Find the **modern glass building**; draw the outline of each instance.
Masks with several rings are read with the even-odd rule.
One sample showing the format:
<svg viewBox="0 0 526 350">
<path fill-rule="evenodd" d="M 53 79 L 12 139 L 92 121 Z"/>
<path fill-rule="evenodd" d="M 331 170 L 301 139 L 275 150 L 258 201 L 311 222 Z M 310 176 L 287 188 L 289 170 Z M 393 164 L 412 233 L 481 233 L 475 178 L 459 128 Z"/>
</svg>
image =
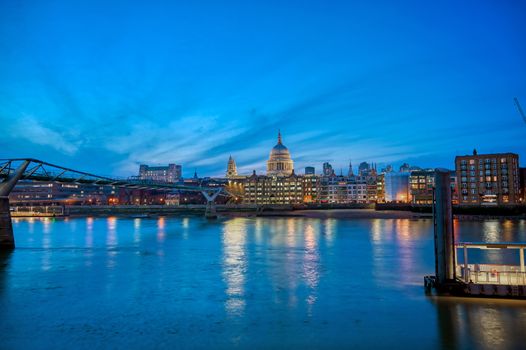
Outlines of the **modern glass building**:
<svg viewBox="0 0 526 350">
<path fill-rule="evenodd" d="M 409 180 L 410 172 L 392 172 L 384 174 L 384 180 L 385 202 L 400 202 L 407 203 L 411 201 L 411 196 L 409 184 Z"/>
</svg>

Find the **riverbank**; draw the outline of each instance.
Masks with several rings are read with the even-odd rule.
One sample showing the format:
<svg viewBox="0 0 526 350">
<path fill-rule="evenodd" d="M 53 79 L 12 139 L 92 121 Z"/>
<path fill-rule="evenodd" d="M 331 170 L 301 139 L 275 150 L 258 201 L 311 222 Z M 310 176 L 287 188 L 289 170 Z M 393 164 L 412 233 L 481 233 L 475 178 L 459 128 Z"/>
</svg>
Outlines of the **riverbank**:
<svg viewBox="0 0 526 350">
<path fill-rule="evenodd" d="M 250 205 L 217 205 L 216 208 L 218 216 L 229 217 L 298 217 L 352 219 L 397 219 L 432 218 L 432 212 L 425 210 L 416 211 L 399 205 L 392 208 L 380 207 L 381 208 L 353 206 L 349 207 L 312 207 L 285 205 L 262 206 Z M 139 206 L 119 205 L 121 206 L 68 206 L 64 207 L 63 215 L 48 215 L 57 217 L 64 216 L 78 217 L 93 216 L 98 216 L 102 217 L 113 216 L 141 218 L 164 216 L 203 216 L 205 211 L 205 205 L 191 205 L 169 206 L 157 205 Z M 482 210 L 478 211 L 470 210 L 454 210 L 455 218 L 462 220 L 475 221 L 491 219 L 526 219 L 526 215 L 522 211 L 504 212 Z M 13 217 L 18 216 L 27 216 L 20 213 L 12 213 Z M 47 216 L 41 213 L 37 216 Z M 26 215 L 30 217 L 37 217 L 30 215 Z"/>
<path fill-rule="evenodd" d="M 426 213 L 415 213 L 408 211 L 395 211 L 391 210 L 381 211 L 377 211 L 373 209 L 330 209 L 326 210 L 300 210 L 277 212 L 261 212 L 258 216 L 270 217 L 277 216 L 296 217 L 319 218 L 351 219 L 400 219 L 423 218 L 431 218 L 432 216 Z"/>
</svg>

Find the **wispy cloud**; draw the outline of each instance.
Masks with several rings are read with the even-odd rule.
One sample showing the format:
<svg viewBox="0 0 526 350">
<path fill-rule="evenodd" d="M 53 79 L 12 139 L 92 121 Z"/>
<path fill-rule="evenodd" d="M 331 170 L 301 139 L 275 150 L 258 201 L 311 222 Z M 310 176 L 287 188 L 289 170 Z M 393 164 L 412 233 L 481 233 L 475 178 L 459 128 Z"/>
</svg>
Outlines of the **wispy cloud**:
<svg viewBox="0 0 526 350">
<path fill-rule="evenodd" d="M 43 125 L 43 123 L 33 116 L 23 116 L 19 118 L 14 118 L 13 122 L 7 124 L 10 135 L 10 137 L 26 141 L 36 145 L 48 146 L 67 155 L 72 155 L 76 153 L 81 145 L 82 142 L 78 139 L 74 140 L 70 140 L 68 136 L 47 126 Z"/>
</svg>

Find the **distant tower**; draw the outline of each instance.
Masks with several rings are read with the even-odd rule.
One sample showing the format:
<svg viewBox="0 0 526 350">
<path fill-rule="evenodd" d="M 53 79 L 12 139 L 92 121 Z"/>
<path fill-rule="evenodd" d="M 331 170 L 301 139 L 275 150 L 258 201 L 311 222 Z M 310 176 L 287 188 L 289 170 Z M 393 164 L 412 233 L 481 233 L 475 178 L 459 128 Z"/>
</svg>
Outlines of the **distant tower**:
<svg viewBox="0 0 526 350">
<path fill-rule="evenodd" d="M 198 177 L 196 169 L 194 171 L 194 176 L 193 177 L 194 179 L 198 179 Z"/>
<path fill-rule="evenodd" d="M 323 163 L 323 173 L 322 171 L 323 176 L 334 176 L 335 174 L 333 168 L 331 164 L 327 162 Z"/>
<path fill-rule="evenodd" d="M 362 176 L 368 176 L 370 172 L 370 165 L 366 162 L 361 162 L 358 169 L 359 171 L 359 175 Z"/>
<path fill-rule="evenodd" d="M 350 160 L 349 164 L 348 177 L 353 177 L 354 175 L 352 166 L 352 162 Z"/>
<path fill-rule="evenodd" d="M 226 178 L 234 178 L 238 175 L 237 172 L 236 164 L 232 156 L 230 156 L 228 162 L 226 176 Z"/>
</svg>

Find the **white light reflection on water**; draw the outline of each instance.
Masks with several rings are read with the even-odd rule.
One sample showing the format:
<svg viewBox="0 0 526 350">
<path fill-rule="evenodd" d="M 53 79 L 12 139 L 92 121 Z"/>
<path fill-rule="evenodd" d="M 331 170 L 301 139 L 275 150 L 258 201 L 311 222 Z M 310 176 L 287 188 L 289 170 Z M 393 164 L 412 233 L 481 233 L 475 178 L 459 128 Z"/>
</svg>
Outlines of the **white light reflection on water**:
<svg viewBox="0 0 526 350">
<path fill-rule="evenodd" d="M 134 234 L 133 236 L 135 245 L 140 243 L 141 234 L 140 236 L 141 230 L 141 218 L 136 218 L 135 217 L 133 227 L 134 225 Z"/>
<path fill-rule="evenodd" d="M 437 309 L 438 328 L 443 348 L 462 349 L 478 348 L 483 349 L 516 349 L 523 348 L 512 345 L 514 341 L 520 337 L 516 332 L 524 322 L 524 305 L 520 301 L 488 299 L 445 297 L 435 297 L 431 300 Z"/>
<path fill-rule="evenodd" d="M 31 234 L 33 234 L 35 229 L 34 225 L 35 221 L 35 219 L 33 218 L 29 218 L 27 221 L 29 225 L 28 226 L 28 232 Z"/>
<path fill-rule="evenodd" d="M 111 246 L 109 247 L 115 246 L 118 244 L 117 233 L 116 235 L 117 223 L 117 218 L 115 217 L 108 217 L 107 220 L 107 238 L 106 242 L 107 246 Z"/>
<path fill-rule="evenodd" d="M 117 217 L 107 217 L 107 237 L 106 241 L 107 249 L 107 258 L 108 258 L 106 266 L 111 269 L 117 265 L 115 260 L 117 253 L 113 248 L 117 247 L 118 242 L 116 230 L 117 230 Z"/>
<path fill-rule="evenodd" d="M 86 225 L 85 244 L 87 248 L 93 248 L 93 232 L 94 218 L 92 217 L 87 217 L 86 220 Z M 88 266 L 92 266 L 93 260 L 92 262 L 93 256 L 93 250 L 91 249 L 86 249 L 84 255 L 86 259 L 85 262 L 85 266 L 90 267 Z"/>
<path fill-rule="evenodd" d="M 189 223 L 189 218 L 185 217 L 182 221 L 183 232 L 182 236 L 184 240 L 188 239 Z"/>
<path fill-rule="evenodd" d="M 323 223 L 324 235 L 328 246 L 332 246 L 332 244 L 334 240 L 334 236 L 337 229 L 337 220 L 333 218 L 328 218 L 323 221 Z"/>
<path fill-rule="evenodd" d="M 51 268 L 51 234 L 50 225 L 49 221 L 44 221 L 43 228 L 43 234 L 42 245 L 44 249 L 44 253 L 42 257 L 42 271 L 49 271 Z M 32 217 L 29 221 L 31 227 L 33 227 L 35 221 Z"/>
<path fill-rule="evenodd" d="M 291 218 L 289 218 L 286 222 L 287 229 L 286 232 L 286 246 L 291 247 L 295 247 L 296 243 L 296 237 L 295 220 Z"/>
<path fill-rule="evenodd" d="M 303 261 L 303 278 L 304 278 L 309 290 L 309 294 L 306 299 L 308 306 L 308 315 L 312 316 L 312 307 L 317 299 L 316 290 L 319 280 L 319 256 L 317 248 L 317 236 L 311 223 L 308 223 L 305 228 L 304 237 L 305 251 Z"/>
<path fill-rule="evenodd" d="M 410 233 L 410 220 L 406 219 L 397 219 L 395 222 L 395 231 L 397 239 L 396 243 L 398 244 L 399 250 L 400 271 L 397 277 L 402 284 L 411 284 L 413 264 L 414 264 L 414 248 L 413 240 Z"/>
<path fill-rule="evenodd" d="M 245 219 L 241 218 L 235 218 L 227 221 L 223 227 L 223 255 L 222 272 L 224 280 L 226 283 L 226 288 L 225 292 L 226 296 L 225 307 L 227 313 L 231 316 L 242 316 L 245 309 L 245 291 L 244 286 L 246 278 L 245 275 L 247 271 L 247 261 L 245 247 L 247 231 L 247 227 Z"/>
<path fill-rule="evenodd" d="M 498 242 L 501 240 L 500 235 L 499 228 L 500 224 L 499 221 L 494 220 L 490 221 L 488 220 L 483 222 L 483 226 L 482 230 L 483 234 L 483 238 L 482 241 L 487 242 Z"/>
<path fill-rule="evenodd" d="M 86 247 L 90 247 L 89 248 L 93 247 L 93 230 L 94 218 L 92 217 L 87 217 L 86 220 L 86 234 L 85 241 Z"/>
<path fill-rule="evenodd" d="M 370 226 L 370 238 L 372 245 L 372 273 L 375 278 L 375 281 L 380 285 L 387 285 L 391 284 L 392 276 L 391 266 L 390 265 L 386 258 L 389 254 L 388 249 L 389 243 L 392 239 L 393 232 L 396 226 L 395 222 L 391 219 L 387 220 L 377 219 L 372 219 Z"/>
</svg>

